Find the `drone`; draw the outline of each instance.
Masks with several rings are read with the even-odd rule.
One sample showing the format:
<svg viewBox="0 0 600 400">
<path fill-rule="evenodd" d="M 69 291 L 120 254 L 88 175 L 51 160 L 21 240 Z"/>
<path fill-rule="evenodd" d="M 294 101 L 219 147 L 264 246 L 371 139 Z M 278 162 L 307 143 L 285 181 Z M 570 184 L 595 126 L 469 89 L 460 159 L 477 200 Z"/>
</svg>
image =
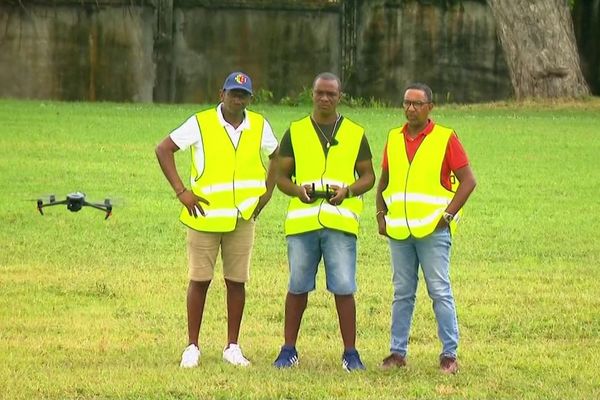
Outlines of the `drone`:
<svg viewBox="0 0 600 400">
<path fill-rule="evenodd" d="M 67 195 L 65 200 L 57 201 L 55 195 L 50 195 L 47 204 L 41 199 L 37 199 L 37 208 L 41 215 L 44 215 L 42 208 L 50 206 L 65 204 L 67 205 L 67 209 L 73 212 L 79 212 L 83 206 L 87 206 L 106 212 L 105 220 L 109 218 L 112 214 L 112 208 L 113 206 L 110 199 L 105 199 L 103 203 L 90 203 L 85 200 L 85 194 L 80 192 L 75 192 Z"/>
</svg>

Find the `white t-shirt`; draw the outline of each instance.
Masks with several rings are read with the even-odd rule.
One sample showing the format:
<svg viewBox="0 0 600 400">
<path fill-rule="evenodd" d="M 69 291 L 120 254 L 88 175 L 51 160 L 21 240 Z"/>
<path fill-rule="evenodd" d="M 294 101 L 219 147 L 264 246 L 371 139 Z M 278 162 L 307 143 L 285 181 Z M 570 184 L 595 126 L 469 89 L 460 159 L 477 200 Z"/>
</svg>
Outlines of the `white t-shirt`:
<svg viewBox="0 0 600 400">
<path fill-rule="evenodd" d="M 196 115 L 192 115 L 179 127 L 170 133 L 170 137 L 173 141 L 181 150 L 185 150 L 191 146 L 194 146 L 194 162 L 198 174 L 202 174 L 204 167 L 204 158 L 203 143 L 201 139 L 201 129 L 199 126 Z M 235 128 L 225 120 L 222 114 L 222 103 L 217 106 L 217 115 L 220 123 L 224 128 L 229 136 L 235 148 L 237 148 L 242 131 L 250 128 L 250 121 L 245 115 L 241 124 Z M 272 128 L 265 118 L 263 126 L 261 149 L 266 156 L 270 156 L 274 152 L 278 145 L 277 139 L 275 137 Z"/>
</svg>

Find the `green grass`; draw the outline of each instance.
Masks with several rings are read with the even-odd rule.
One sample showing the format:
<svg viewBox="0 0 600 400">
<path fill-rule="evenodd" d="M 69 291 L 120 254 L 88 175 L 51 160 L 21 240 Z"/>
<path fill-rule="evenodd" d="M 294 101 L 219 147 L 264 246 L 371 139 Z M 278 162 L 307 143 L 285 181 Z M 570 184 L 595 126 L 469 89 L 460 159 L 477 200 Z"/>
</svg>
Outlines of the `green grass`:
<svg viewBox="0 0 600 400">
<path fill-rule="evenodd" d="M 459 350 L 461 370 L 457 376 L 441 376 L 437 369 L 438 342 L 430 302 L 422 283 L 419 289 L 407 369 L 382 373 L 376 366 L 388 354 L 391 292 L 388 244 L 376 234 L 374 192 L 367 194 L 359 240 L 358 345 L 367 368 L 365 373 L 347 374 L 340 367 L 341 345 L 333 301 L 324 288 L 323 272 L 319 273 L 318 289 L 310 297 L 298 344 L 302 365 L 291 371 L 276 371 L 270 366 L 282 343 L 283 307 L 287 281 L 287 266 L 283 228 L 287 198 L 277 192 L 259 221 L 240 343 L 254 365 L 242 371 L 221 362 L 221 351 L 226 339 L 224 286 L 220 277 L 211 284 L 200 341 L 204 353 L 199 369 L 181 370 L 177 363 L 187 340 L 185 316 L 186 264 L 183 226 L 177 221 L 179 205 L 155 161 L 153 146 L 199 107 L 194 105 L 88 104 L 0 100 L 0 398 L 13 399 L 163 399 L 234 398 L 255 399 L 390 398 L 417 399 L 588 399 L 600 397 L 600 298 L 600 101 L 595 99 L 582 103 L 549 104 L 450 106 L 434 109 L 435 120 L 456 129 L 468 153 L 478 182 L 454 241 L 452 272 L 462 338 Z M 47 208 L 45 217 L 38 216 L 33 199 L 44 193 L 63 195 L 80 189 L 91 199 L 115 198 L 119 201 L 110 220 L 104 222 L 102 213 L 89 209 L 74 214 L 61 207 Z M 366 127 L 378 173 L 386 131 L 404 120 L 400 109 L 343 109 L 344 113 Z M 307 109 L 259 105 L 280 137 L 290 121 L 306 115 Z M 177 154 L 180 173 L 188 174 L 189 153 Z"/>
</svg>

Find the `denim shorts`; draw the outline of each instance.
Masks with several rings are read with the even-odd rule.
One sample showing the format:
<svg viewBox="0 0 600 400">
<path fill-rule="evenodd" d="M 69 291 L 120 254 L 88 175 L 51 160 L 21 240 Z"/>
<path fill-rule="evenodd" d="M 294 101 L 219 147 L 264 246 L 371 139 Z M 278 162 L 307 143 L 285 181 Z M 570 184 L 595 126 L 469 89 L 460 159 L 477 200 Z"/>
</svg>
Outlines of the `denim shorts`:
<svg viewBox="0 0 600 400">
<path fill-rule="evenodd" d="M 293 294 L 300 294 L 309 292 L 315 289 L 318 266 L 323 257 L 325 268 L 327 289 L 332 293 L 338 295 L 346 295 L 356 293 L 356 236 L 340 231 L 325 228 L 319 230 L 287 236 L 288 256 L 290 271 L 289 292 Z"/>
</svg>

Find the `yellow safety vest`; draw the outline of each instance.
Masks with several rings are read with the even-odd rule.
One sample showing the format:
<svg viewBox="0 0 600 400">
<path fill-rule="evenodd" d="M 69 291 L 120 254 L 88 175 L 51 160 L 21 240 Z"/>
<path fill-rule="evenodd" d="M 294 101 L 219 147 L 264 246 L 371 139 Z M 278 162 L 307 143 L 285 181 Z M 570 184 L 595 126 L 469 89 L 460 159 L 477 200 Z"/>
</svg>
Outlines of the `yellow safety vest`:
<svg viewBox="0 0 600 400">
<path fill-rule="evenodd" d="M 392 238 L 400 240 L 405 239 L 411 236 L 421 238 L 433 233 L 443 214 L 453 197 L 458 183 L 454 176 L 450 177 L 453 183 L 453 191 L 449 191 L 441 184 L 440 179 L 441 170 L 446 151 L 447 145 L 453 130 L 436 124 L 431 132 L 424 139 L 411 162 L 408 161 L 402 128 L 395 128 L 389 132 L 387 142 L 387 153 L 389 177 L 387 188 L 383 191 L 383 196 L 388 209 L 385 219 L 387 234 Z M 455 230 L 456 222 L 452 221 L 450 225 L 451 232 Z"/>
<path fill-rule="evenodd" d="M 364 135 L 364 129 L 348 119 L 344 118 L 335 136 L 338 143 L 329 148 L 327 157 L 324 153 L 322 145 L 309 117 L 291 123 L 290 130 L 290 135 L 295 157 L 295 181 L 298 185 L 315 184 L 315 190 L 325 191 L 327 185 L 348 186 L 355 182 L 355 165 L 362 139 Z M 290 200 L 285 226 L 285 235 L 292 235 L 327 228 L 338 230 L 358 235 L 359 218 L 363 205 L 361 196 L 344 199 L 340 205 L 334 206 L 330 204 L 324 199 L 317 199 L 314 203 L 306 204 L 296 197 Z"/>
<path fill-rule="evenodd" d="M 184 206 L 180 215 L 180 221 L 194 230 L 209 232 L 229 232 L 235 230 L 238 216 L 248 221 L 254 212 L 260 196 L 266 192 L 266 171 L 260 155 L 264 118 L 259 114 L 246 110 L 246 117 L 249 121 L 250 129 L 242 131 L 237 148 L 234 148 L 232 141 L 218 119 L 216 107 L 197 113 L 196 117 L 201 130 L 204 154 L 204 170 L 200 176 L 194 164 L 194 150 L 191 151 L 192 160 L 190 177 L 193 193 L 206 199 L 211 204 L 200 203 L 207 215 L 195 218 L 189 215 L 187 210 Z"/>
</svg>

